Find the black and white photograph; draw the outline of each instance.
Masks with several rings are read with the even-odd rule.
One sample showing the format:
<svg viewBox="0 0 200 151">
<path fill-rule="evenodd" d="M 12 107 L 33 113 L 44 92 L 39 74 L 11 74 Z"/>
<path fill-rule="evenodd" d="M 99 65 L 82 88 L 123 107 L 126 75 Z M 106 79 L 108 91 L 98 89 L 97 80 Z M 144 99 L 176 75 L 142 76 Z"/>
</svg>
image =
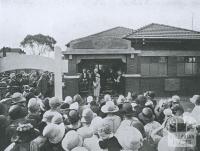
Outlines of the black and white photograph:
<svg viewBox="0 0 200 151">
<path fill-rule="evenodd" d="M 0 151 L 200 151 L 200 0 L 195 0 L 0 0 Z"/>
</svg>

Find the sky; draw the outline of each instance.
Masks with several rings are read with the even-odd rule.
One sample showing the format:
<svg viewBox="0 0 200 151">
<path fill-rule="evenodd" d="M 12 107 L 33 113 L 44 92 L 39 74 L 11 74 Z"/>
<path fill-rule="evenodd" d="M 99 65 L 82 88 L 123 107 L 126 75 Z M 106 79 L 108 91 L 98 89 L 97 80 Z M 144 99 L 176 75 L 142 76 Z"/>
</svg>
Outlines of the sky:
<svg viewBox="0 0 200 151">
<path fill-rule="evenodd" d="M 4 46 L 11 47 L 20 47 L 20 43 L 27 34 L 36 34 L 40 33 L 46 35 L 52 36 L 57 41 L 57 45 L 61 47 L 62 50 L 66 50 L 65 44 L 74 39 L 97 33 L 117 26 L 121 26 L 133 29 L 136 29 L 151 23 L 160 23 L 180 27 L 188 29 L 192 29 L 192 17 L 193 19 L 193 29 L 199 31 L 200 31 L 200 0 L 0 0 L 0 48 Z"/>
</svg>

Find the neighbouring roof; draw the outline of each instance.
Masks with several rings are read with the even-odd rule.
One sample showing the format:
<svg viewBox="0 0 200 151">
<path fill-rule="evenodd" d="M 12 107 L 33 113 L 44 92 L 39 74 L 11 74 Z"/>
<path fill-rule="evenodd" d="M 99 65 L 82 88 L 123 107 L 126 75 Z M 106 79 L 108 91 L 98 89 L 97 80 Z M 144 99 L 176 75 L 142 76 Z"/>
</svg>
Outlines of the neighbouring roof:
<svg viewBox="0 0 200 151">
<path fill-rule="evenodd" d="M 18 48 L 14 48 L 4 47 L 0 49 L 0 53 L 1 51 L 2 53 L 4 48 L 5 52 L 11 52 L 12 54 L 12 52 L 21 54 L 25 54 L 25 53 L 22 49 Z"/>
<path fill-rule="evenodd" d="M 121 26 L 113 28 L 112 28 L 98 33 L 91 35 L 81 38 L 76 39 L 71 41 L 71 42 L 80 41 L 81 41 L 88 38 L 95 37 L 108 37 L 119 38 L 123 38 L 132 33 L 133 33 L 134 30 L 129 28 L 123 27 L 119 27 Z M 69 45 L 69 44 L 70 43 L 66 44 Z"/>
<path fill-rule="evenodd" d="M 141 28 L 140 28 L 132 33 L 125 37 L 127 39 L 138 39 L 142 38 L 157 39 L 200 39 L 200 32 L 192 30 L 185 29 L 177 27 L 175 27 L 167 25 L 153 23 L 148 25 L 147 25 Z"/>
</svg>

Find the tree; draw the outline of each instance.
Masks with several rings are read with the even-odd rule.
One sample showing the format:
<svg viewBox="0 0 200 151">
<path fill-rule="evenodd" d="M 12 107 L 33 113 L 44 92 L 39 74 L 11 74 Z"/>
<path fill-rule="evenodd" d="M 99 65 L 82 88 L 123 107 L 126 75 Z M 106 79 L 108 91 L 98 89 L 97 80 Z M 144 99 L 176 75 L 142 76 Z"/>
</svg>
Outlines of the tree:
<svg viewBox="0 0 200 151">
<path fill-rule="evenodd" d="M 49 53 L 54 51 L 54 46 L 56 43 L 55 39 L 52 37 L 40 34 L 35 34 L 37 35 L 27 35 L 20 44 L 25 50 L 27 54 L 40 55 L 48 55 L 49 57 Z"/>
</svg>

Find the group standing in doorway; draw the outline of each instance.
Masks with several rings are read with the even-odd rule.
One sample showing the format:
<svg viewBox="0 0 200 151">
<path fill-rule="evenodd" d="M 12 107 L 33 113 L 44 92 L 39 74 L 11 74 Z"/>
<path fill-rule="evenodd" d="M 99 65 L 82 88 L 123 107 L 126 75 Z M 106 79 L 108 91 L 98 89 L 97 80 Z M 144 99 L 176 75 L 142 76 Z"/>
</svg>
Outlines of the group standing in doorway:
<svg viewBox="0 0 200 151">
<path fill-rule="evenodd" d="M 85 69 L 87 68 L 83 68 L 80 78 L 79 85 L 80 90 L 82 90 L 89 94 L 94 96 L 98 101 L 98 99 L 101 93 L 102 94 L 106 93 L 109 88 L 108 88 L 110 85 L 111 94 L 124 94 L 125 84 L 125 79 L 121 70 L 114 72 L 112 68 L 108 69 L 110 70 L 106 70 L 102 67 L 104 66 L 99 66 L 99 68 L 95 67 L 95 68 L 93 71 L 93 72 L 90 70 Z"/>
</svg>

